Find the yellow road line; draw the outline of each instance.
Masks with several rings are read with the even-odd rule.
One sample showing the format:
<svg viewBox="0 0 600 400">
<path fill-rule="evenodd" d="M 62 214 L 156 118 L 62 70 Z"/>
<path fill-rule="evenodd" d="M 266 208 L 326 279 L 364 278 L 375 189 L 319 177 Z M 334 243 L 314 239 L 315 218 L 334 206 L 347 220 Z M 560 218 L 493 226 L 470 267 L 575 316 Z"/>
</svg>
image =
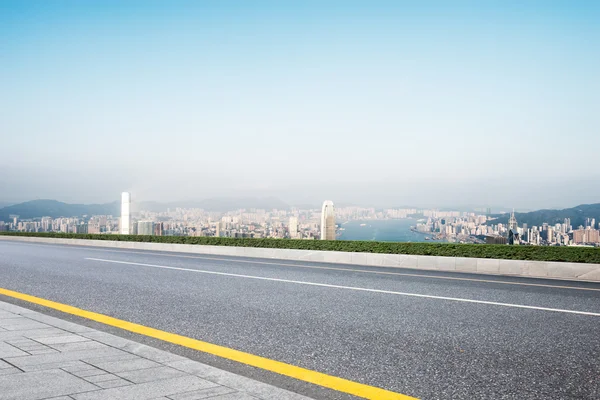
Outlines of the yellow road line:
<svg viewBox="0 0 600 400">
<path fill-rule="evenodd" d="M 0 288 L 0 294 L 74 315 L 132 332 L 203 352 L 283 375 L 331 389 L 367 399 L 388 400 L 410 400 L 415 398 L 402 394 L 363 384 L 299 367 L 225 347 L 209 343 L 172 333 L 167 332 L 71 306 L 3 288 Z"/>
</svg>

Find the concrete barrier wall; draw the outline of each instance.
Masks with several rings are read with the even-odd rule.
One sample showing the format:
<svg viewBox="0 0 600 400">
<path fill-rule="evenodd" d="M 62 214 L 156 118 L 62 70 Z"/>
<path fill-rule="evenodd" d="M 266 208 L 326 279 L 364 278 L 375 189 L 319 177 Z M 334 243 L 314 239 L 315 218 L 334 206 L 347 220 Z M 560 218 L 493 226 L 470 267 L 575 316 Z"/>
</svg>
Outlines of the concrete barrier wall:
<svg viewBox="0 0 600 400">
<path fill-rule="evenodd" d="M 318 262 L 412 269 L 471 273 L 557 279 L 567 280 L 600 282 L 600 264 L 509 260 L 408 255 L 361 253 L 260 248 L 174 244 L 95 240 L 8 236 L 0 236 L 0 240 L 112 248 L 187 253 L 210 255 L 232 256 L 314 262 Z"/>
</svg>

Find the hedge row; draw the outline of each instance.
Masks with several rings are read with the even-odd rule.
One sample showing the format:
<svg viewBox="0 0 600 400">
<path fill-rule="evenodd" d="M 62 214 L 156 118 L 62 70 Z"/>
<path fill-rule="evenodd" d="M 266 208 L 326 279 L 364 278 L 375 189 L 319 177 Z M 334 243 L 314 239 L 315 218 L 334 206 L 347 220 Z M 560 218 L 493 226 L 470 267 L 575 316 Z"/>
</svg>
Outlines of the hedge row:
<svg viewBox="0 0 600 400">
<path fill-rule="evenodd" d="M 294 249 L 395 254 L 420 255 L 506 259 L 571 262 L 580 263 L 600 263 L 600 248 L 532 246 L 517 246 L 472 244 L 428 243 L 413 243 L 358 241 L 331 241 L 309 240 L 232 238 L 212 237 L 165 236 L 86 234 L 42 233 L 0 232 L 0 235 L 84 239 L 122 241 L 187 244 L 198 245 L 228 246 L 247 247 Z"/>
</svg>

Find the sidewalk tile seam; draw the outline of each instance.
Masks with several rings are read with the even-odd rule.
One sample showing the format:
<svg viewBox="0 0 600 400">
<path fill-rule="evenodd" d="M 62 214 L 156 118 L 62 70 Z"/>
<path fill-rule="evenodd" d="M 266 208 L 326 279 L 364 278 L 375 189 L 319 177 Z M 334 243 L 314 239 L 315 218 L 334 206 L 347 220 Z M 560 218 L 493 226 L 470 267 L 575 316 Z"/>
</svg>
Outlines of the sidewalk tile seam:
<svg viewBox="0 0 600 400">
<path fill-rule="evenodd" d="M 3 358 L 0 358 L 0 361 L 2 361 L 10 366 L 10 367 L 15 368 L 20 371 L 23 372 L 25 372 L 26 371 L 22 369 L 15 365 Z"/>
</svg>

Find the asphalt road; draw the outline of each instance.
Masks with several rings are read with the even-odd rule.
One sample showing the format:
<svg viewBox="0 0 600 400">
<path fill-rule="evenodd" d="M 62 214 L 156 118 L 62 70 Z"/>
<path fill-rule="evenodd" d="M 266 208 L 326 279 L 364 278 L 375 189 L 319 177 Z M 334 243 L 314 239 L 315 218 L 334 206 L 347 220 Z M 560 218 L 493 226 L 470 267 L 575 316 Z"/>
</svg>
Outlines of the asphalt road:
<svg viewBox="0 0 600 400">
<path fill-rule="evenodd" d="M 0 241 L 0 287 L 52 300 L 340 377 L 425 399 L 600 399 L 600 288 L 599 284 L 354 266 L 121 250 L 8 242 Z M 193 352 L 155 341 L 153 345 L 175 351 L 211 364 L 316 398 L 347 399 L 347 395 Z"/>
</svg>

